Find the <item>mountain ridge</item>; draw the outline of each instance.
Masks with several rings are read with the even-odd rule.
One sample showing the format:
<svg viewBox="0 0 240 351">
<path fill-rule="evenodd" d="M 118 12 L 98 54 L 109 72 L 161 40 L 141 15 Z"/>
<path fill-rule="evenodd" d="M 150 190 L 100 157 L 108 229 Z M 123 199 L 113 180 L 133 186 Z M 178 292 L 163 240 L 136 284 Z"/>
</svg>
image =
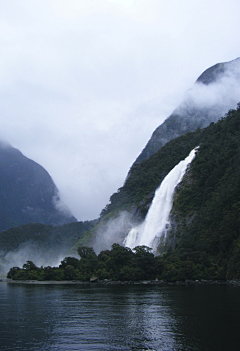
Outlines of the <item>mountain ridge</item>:
<svg viewBox="0 0 240 351">
<path fill-rule="evenodd" d="M 198 128 L 204 128 L 212 122 L 216 122 L 220 118 L 231 108 L 235 108 L 240 99 L 237 96 L 237 90 L 240 91 L 240 58 L 227 62 L 215 64 L 215 65 L 205 70 L 197 79 L 194 85 L 186 94 L 182 102 L 162 124 L 156 128 L 148 142 L 133 164 L 137 163 L 149 157 L 167 142 L 175 138 L 188 132 L 196 130 Z M 210 96 L 211 100 L 207 98 L 207 94 L 211 95 L 219 93 L 223 94 L 225 92 L 218 92 L 218 85 L 223 85 L 221 80 L 226 76 L 226 82 L 222 82 L 228 85 L 225 90 L 233 90 L 228 93 L 234 95 L 234 99 L 225 96 L 225 100 L 229 99 L 229 101 L 221 101 L 221 96 L 218 97 Z M 198 95 L 202 95 L 204 94 L 202 101 L 198 101 Z M 237 86 L 231 86 L 233 82 Z M 208 101 L 207 105 L 203 98 Z M 216 99 L 218 100 L 216 105 Z"/>
</svg>

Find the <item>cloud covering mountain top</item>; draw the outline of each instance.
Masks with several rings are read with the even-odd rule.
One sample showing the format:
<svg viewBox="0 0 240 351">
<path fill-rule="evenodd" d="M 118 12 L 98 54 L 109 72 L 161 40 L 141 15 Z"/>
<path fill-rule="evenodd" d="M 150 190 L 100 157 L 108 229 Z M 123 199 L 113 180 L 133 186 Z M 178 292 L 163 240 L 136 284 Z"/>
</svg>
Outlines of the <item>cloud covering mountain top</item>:
<svg viewBox="0 0 240 351">
<path fill-rule="evenodd" d="M 181 103 L 173 112 L 153 133 L 151 138 L 137 159 L 137 163 L 147 158 L 153 154 L 167 142 L 189 131 L 193 131 L 198 128 L 203 128 L 208 126 L 211 122 L 215 122 L 226 114 L 231 109 L 236 108 L 240 98 L 240 57 L 229 62 L 217 64 L 209 68 L 201 74 L 191 89 L 187 91 Z"/>
</svg>

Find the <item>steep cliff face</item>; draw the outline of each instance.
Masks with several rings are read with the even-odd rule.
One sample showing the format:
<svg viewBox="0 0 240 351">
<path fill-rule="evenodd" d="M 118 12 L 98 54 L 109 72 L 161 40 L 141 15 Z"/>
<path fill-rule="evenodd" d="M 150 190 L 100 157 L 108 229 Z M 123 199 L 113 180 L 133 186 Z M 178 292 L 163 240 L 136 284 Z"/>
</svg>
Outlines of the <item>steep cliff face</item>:
<svg viewBox="0 0 240 351">
<path fill-rule="evenodd" d="M 76 221 L 67 208 L 60 200 L 58 190 L 52 179 L 45 169 L 35 162 L 27 158 L 19 150 L 0 142 L 0 231 L 4 230 L 24 224 L 31 223 L 39 223 L 53 225 L 60 225 Z"/>
<path fill-rule="evenodd" d="M 217 64 L 209 68 L 201 74 L 192 88 L 187 92 L 183 101 L 178 108 L 174 110 L 172 114 L 153 132 L 152 136 L 143 150 L 134 163 L 138 163 L 149 157 L 156 152 L 169 141 L 182 135 L 187 132 L 196 130 L 198 127 L 201 128 L 207 127 L 211 122 L 215 122 L 231 109 L 235 109 L 239 101 L 240 81 L 240 58 L 229 62 Z"/>
</svg>

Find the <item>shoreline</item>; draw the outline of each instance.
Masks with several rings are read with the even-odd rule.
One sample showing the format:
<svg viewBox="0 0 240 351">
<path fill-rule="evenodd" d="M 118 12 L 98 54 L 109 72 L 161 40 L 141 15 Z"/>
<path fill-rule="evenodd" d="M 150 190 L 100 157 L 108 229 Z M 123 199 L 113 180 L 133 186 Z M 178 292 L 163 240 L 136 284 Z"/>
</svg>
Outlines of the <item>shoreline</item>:
<svg viewBox="0 0 240 351">
<path fill-rule="evenodd" d="M 193 285 L 223 285 L 240 286 L 240 280 L 229 280 L 225 281 L 215 280 L 193 280 L 179 281 L 171 282 L 160 280 L 153 280 L 131 281 L 122 281 L 102 280 L 98 280 L 93 282 L 89 281 L 70 281 L 72 280 L 66 281 L 48 281 L 26 280 L 18 280 L 4 279 L 0 279 L 0 283 L 18 284 L 43 285 L 89 285 L 93 286 L 98 285 L 164 285 Z"/>
</svg>

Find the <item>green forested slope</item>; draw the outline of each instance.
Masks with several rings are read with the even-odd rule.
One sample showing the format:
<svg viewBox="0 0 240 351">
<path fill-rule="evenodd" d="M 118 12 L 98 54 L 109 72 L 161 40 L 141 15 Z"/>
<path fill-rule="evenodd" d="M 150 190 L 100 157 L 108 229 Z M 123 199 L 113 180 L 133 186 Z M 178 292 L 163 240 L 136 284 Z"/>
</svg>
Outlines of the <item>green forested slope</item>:
<svg viewBox="0 0 240 351">
<path fill-rule="evenodd" d="M 134 166 L 129 177 L 123 187 L 111 197 L 111 202 L 102 212 L 102 216 L 98 224 L 98 228 L 92 231 L 92 238 L 98 229 L 110 218 L 115 216 L 119 211 L 133 208 L 144 217 L 151 202 L 155 190 L 164 177 L 178 162 L 186 157 L 193 148 L 199 145 L 200 147 L 194 160 L 182 183 L 177 189 L 171 215 L 172 223 L 172 229 L 170 233 L 168 242 L 160 251 L 165 253 L 158 257 L 159 277 L 166 279 L 211 279 L 240 278 L 240 129 L 240 105 L 237 109 L 229 111 L 226 117 L 204 129 L 187 134 L 169 142 L 150 158 Z M 83 243 L 87 243 L 88 237 Z"/>
<path fill-rule="evenodd" d="M 240 105 L 237 110 L 231 110 L 226 117 L 215 124 L 212 124 L 204 131 L 200 149 L 196 158 L 192 164 L 190 173 L 178 190 L 171 215 L 178 219 L 178 227 L 174 234 L 176 244 L 174 249 L 169 255 L 169 259 L 175 256 L 183 263 L 191 263 L 196 275 L 200 274 L 213 278 L 240 278 Z M 187 225 L 188 221 L 192 216 L 193 220 Z"/>
<path fill-rule="evenodd" d="M 185 134 L 185 135 L 171 141 L 164 146 L 156 153 L 146 160 L 143 161 L 139 164 L 135 164 L 131 170 L 131 174 L 126 181 L 123 187 L 119 189 L 117 193 L 113 194 L 110 199 L 110 202 L 102 212 L 102 217 L 124 209 L 129 209 L 133 206 L 142 211 L 144 217 L 148 208 L 148 207 L 151 202 L 156 189 L 164 178 L 172 168 L 188 155 L 193 148 L 199 144 L 203 132 L 198 128 L 196 132 Z"/>
</svg>

